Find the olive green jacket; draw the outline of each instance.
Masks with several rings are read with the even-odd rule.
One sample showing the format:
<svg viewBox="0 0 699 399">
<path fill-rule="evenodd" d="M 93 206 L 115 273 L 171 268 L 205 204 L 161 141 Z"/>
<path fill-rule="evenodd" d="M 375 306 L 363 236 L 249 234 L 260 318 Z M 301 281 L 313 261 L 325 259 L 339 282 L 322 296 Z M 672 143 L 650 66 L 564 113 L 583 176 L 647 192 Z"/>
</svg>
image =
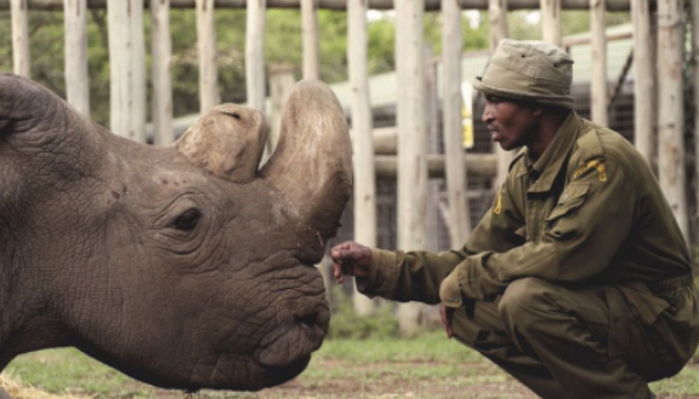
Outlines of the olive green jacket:
<svg viewBox="0 0 699 399">
<path fill-rule="evenodd" d="M 506 180 L 500 189 L 491 208 L 472 232 L 462 249 L 440 253 L 374 250 L 370 277 L 357 279 L 359 290 L 371 296 L 378 295 L 397 300 L 415 300 L 431 303 L 443 302 L 449 306 L 458 306 L 463 298 L 491 300 L 499 296 L 511 281 L 526 277 L 535 277 L 570 286 L 612 285 L 630 288 L 623 293 L 645 310 L 644 315 L 650 323 L 669 304 L 652 296 L 654 286 L 676 276 L 690 276 L 692 269 L 689 251 L 671 211 L 648 164 L 629 142 L 617 133 L 592 123 L 571 112 L 548 147 L 538 160 L 532 162 L 525 147 L 515 156 Z M 440 300 L 440 285 L 447 276 L 442 292 Z M 639 295 L 638 284 L 645 286 Z"/>
</svg>

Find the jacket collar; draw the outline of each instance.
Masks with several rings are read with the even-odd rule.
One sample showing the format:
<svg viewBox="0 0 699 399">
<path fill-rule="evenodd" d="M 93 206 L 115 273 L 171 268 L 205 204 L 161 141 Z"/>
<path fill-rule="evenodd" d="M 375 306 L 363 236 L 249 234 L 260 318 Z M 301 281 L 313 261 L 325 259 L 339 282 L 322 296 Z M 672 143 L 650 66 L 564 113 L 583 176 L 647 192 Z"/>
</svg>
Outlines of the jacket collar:
<svg viewBox="0 0 699 399">
<path fill-rule="evenodd" d="M 582 119 L 572 110 L 558 130 L 553 140 L 540 157 L 533 163 L 527 152 L 525 159 L 525 163 L 530 174 L 539 176 L 528 189 L 528 193 L 544 193 L 550 191 L 554 182 L 560 171 L 568 155 L 573 148 L 579 136 L 582 129 L 583 123 Z"/>
</svg>

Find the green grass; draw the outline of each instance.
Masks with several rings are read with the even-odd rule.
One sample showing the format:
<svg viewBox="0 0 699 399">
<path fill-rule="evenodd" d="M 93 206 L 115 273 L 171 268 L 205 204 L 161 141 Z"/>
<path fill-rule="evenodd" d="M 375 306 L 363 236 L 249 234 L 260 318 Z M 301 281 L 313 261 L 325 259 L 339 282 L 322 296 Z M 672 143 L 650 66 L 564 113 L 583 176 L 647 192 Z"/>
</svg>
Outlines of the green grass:
<svg viewBox="0 0 699 399">
<path fill-rule="evenodd" d="M 699 395 L 699 364 L 694 360 L 678 374 L 672 378 L 659 381 L 651 384 L 651 389 L 657 393 L 664 393 L 678 395 Z M 695 354 L 695 360 L 697 357 Z"/>
<path fill-rule="evenodd" d="M 402 384 L 406 381 L 430 383 L 435 380 L 448 381 L 448 385 L 461 385 L 476 382 L 484 376 L 474 374 L 483 367 L 474 368 L 472 373 L 464 369 L 464 363 L 477 363 L 484 362 L 478 355 L 452 340 L 447 340 L 442 332 L 434 332 L 410 339 L 328 339 L 314 356 L 307 370 L 297 379 L 304 388 L 312 391 L 314 387 L 327 385 L 333 381 L 360 381 L 363 386 L 357 389 L 368 389 L 368 385 L 383 385 Z M 45 350 L 20 356 L 9 365 L 5 372 L 11 378 L 18 378 L 24 383 L 55 394 L 77 394 L 90 395 L 100 398 L 154 398 L 154 390 L 88 357 L 74 348 Z M 248 393 L 218 393 L 207 391 L 204 397 L 246 398 L 258 396 Z M 485 376 L 489 380 L 503 379 L 503 375 Z"/>
<path fill-rule="evenodd" d="M 289 384 L 257 393 L 239 393 L 206 391 L 195 397 L 200 399 L 217 398 L 235 399 L 256 398 L 401 398 L 405 397 L 426 398 L 463 397 L 465 391 L 468 398 L 530 398 L 512 379 L 476 353 L 452 340 L 447 340 L 441 331 L 426 334 L 413 339 L 328 339 L 316 354 L 305 372 Z M 185 394 L 175 391 L 158 390 L 134 380 L 84 355 L 74 348 L 46 350 L 20 356 L 9 365 L 5 373 L 11 377 L 18 377 L 24 383 L 55 394 L 79 394 L 100 398 L 183 398 Z M 679 374 L 671 379 L 653 383 L 651 388 L 663 398 L 689 398 L 699 394 L 699 364 L 693 362 Z"/>
<path fill-rule="evenodd" d="M 307 370 L 303 374 L 304 378 L 321 380 L 338 378 L 359 377 L 370 380 L 389 377 L 425 379 L 426 378 L 450 378 L 464 375 L 463 363 L 482 360 L 477 354 L 455 342 L 446 339 L 442 332 L 427 334 L 418 338 L 406 339 L 380 339 L 370 340 L 348 339 L 327 340 L 318 352 Z M 342 364 L 344 367 L 325 367 L 329 364 Z"/>
<path fill-rule="evenodd" d="M 318 352 L 317 356 L 361 363 L 365 363 L 381 361 L 427 361 L 431 360 L 452 361 L 474 360 L 479 355 L 453 340 L 447 340 L 444 332 L 440 331 L 427 333 L 415 338 L 407 339 L 388 338 L 380 339 L 336 339 L 326 340 Z"/>
<path fill-rule="evenodd" d="M 107 395 L 118 394 L 122 396 L 135 397 L 142 392 L 128 388 L 131 378 L 91 358 L 72 348 L 62 348 L 60 349 L 50 349 L 23 355 L 13 360 L 3 373 L 12 378 L 19 378 L 23 384 L 33 386 L 54 394 Z"/>
</svg>

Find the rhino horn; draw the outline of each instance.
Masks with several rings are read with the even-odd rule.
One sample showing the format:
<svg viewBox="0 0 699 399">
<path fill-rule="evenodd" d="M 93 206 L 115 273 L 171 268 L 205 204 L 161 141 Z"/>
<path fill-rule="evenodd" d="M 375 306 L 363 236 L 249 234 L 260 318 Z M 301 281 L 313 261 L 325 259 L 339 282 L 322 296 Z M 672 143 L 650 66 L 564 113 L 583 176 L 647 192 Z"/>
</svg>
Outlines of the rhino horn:
<svg viewBox="0 0 699 399">
<path fill-rule="evenodd" d="M 343 209 L 351 194 L 352 176 L 351 143 L 345 115 L 336 97 L 328 86 L 317 80 L 305 80 L 296 84 L 289 96 L 282 113 L 280 137 L 275 151 L 260 173 L 266 179 L 287 198 L 298 217 L 297 232 L 308 240 L 317 254 L 324 246 L 327 238 L 335 235 Z"/>
<path fill-rule="evenodd" d="M 234 104 L 223 104 L 215 107 L 196 121 L 178 140 L 174 145 L 176 149 L 194 164 L 217 176 L 239 183 L 247 183 L 254 178 L 262 155 L 268 131 L 268 127 L 262 114 L 254 109 Z"/>
</svg>

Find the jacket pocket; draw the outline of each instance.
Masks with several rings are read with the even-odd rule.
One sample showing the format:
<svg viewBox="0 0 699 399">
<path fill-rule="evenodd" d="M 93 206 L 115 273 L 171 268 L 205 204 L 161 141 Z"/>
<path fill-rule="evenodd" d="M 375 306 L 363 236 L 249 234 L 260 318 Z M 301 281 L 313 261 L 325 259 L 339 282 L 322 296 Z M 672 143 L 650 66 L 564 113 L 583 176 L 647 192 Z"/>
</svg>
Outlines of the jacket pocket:
<svg viewBox="0 0 699 399">
<path fill-rule="evenodd" d="M 634 371 L 648 380 L 652 381 L 673 375 L 681 369 L 693 351 L 684 351 L 678 348 L 674 341 L 682 334 L 673 322 L 673 318 L 669 311 L 669 304 L 649 291 L 643 283 L 634 282 L 621 286 L 612 286 L 606 287 L 605 291 L 610 314 L 609 337 L 609 353 L 610 357 L 619 356 L 625 359 Z"/>
<path fill-rule="evenodd" d="M 568 217 L 572 215 L 584 204 L 589 188 L 589 184 L 579 184 L 573 183 L 566 187 L 560 197 L 558 202 L 551 212 L 545 220 L 547 234 L 555 238 L 565 238 L 573 232 L 580 222 Z"/>
</svg>

